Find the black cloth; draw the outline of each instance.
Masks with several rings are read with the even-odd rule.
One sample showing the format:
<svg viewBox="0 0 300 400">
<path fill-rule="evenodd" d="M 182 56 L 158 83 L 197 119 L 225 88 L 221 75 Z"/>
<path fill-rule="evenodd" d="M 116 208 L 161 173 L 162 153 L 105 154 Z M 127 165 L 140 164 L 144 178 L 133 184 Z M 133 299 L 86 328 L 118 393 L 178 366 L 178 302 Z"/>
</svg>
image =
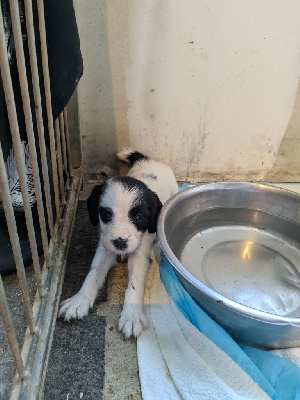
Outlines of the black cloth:
<svg viewBox="0 0 300 400">
<path fill-rule="evenodd" d="M 44 5 L 49 69 L 53 118 L 57 118 L 66 106 L 76 87 L 83 73 L 83 62 L 80 49 L 80 42 L 76 22 L 75 13 L 72 0 L 45 0 Z M 6 40 L 16 107 L 21 140 L 26 148 L 27 142 L 27 137 L 17 65 L 8 0 L 2 0 L 1 3 Z M 0 77 L 0 141 L 8 173 L 11 177 L 14 171 L 8 171 L 8 158 L 12 156 L 12 142 L 2 81 Z M 38 21 L 38 16 L 36 0 L 33 0 L 34 27 L 36 35 L 36 45 L 43 113 L 45 135 L 49 164 L 50 186 L 53 187 L 53 180 L 50 162 L 49 140 L 45 99 Z M 40 164 L 38 138 L 34 106 L 34 100 L 31 75 L 24 7 L 24 0 L 19 0 L 20 16 L 27 76 L 29 89 L 35 138 L 38 155 L 39 168 Z M 7 272 L 15 268 L 3 210 L 0 198 L 0 272 Z M 21 209 L 16 209 L 16 217 L 25 264 L 28 265 L 32 262 L 24 214 Z M 36 207 L 33 203 L 32 209 L 39 251 L 43 252 L 40 238 L 40 231 Z M 42 183 L 41 167 L 40 176 Z M 30 171 L 30 164 L 27 169 Z M 52 189 L 52 198 L 54 197 Z"/>
</svg>

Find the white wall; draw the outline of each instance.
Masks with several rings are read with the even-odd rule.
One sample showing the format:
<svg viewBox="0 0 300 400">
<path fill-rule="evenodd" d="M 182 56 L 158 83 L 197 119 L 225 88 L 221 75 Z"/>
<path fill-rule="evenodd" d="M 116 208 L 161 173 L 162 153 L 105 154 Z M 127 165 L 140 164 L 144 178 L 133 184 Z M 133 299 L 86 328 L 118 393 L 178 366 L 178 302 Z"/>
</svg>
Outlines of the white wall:
<svg viewBox="0 0 300 400">
<path fill-rule="evenodd" d="M 193 180 L 250 179 L 263 180 L 267 177 L 282 180 L 300 180 L 300 169 L 298 153 L 294 151 L 294 160 L 284 144 L 288 142 L 299 150 L 300 112 L 296 98 L 300 68 L 300 0 L 145 0 L 75 1 L 75 5 L 85 69 L 79 88 L 80 127 L 83 139 L 84 169 L 87 177 L 90 170 L 102 164 L 114 165 L 114 152 L 122 146 L 130 146 L 168 163 L 173 167 L 178 178 Z"/>
</svg>

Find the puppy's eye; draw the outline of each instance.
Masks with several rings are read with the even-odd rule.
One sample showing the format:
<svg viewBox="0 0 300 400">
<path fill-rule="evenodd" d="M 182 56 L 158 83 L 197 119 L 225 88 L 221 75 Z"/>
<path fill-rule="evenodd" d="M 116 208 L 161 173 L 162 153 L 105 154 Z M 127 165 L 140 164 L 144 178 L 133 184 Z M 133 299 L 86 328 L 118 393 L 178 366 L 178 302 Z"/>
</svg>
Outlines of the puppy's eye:
<svg viewBox="0 0 300 400">
<path fill-rule="evenodd" d="M 104 223 L 107 223 L 111 221 L 113 216 L 112 210 L 108 209 L 110 208 L 100 207 L 99 211 L 101 219 Z"/>
<path fill-rule="evenodd" d="M 142 221 L 143 218 L 141 214 L 136 214 L 133 218 L 134 222 L 138 222 Z"/>
</svg>

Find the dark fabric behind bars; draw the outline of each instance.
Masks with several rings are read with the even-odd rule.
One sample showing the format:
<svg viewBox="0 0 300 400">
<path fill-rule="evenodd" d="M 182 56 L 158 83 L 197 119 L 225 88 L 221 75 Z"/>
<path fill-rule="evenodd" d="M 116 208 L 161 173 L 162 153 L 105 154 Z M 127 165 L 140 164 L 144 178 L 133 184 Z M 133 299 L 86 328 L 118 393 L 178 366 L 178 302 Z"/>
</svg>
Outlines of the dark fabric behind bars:
<svg viewBox="0 0 300 400">
<path fill-rule="evenodd" d="M 83 65 L 77 28 L 73 3 L 71 0 L 45 0 L 45 20 L 47 32 L 47 36 L 49 63 L 51 85 L 53 116 L 57 117 L 61 112 L 68 102 L 76 87 L 83 72 Z"/>
<path fill-rule="evenodd" d="M 73 93 L 83 73 L 83 63 L 80 48 L 80 44 L 73 4 L 72 0 L 44 0 L 45 18 L 51 91 L 52 109 L 54 119 L 60 115 Z M 9 60 L 21 140 L 27 143 L 27 137 L 16 58 L 14 47 L 12 30 L 8 0 L 1 0 L 7 46 L 10 55 Z M 39 34 L 38 17 L 36 0 L 32 0 L 39 75 L 43 110 L 44 126 L 51 188 L 53 188 L 52 181 L 52 172 L 50 160 L 49 139 L 47 123 L 47 114 L 46 110 Z M 38 156 L 40 165 L 38 138 L 34 108 L 34 102 L 26 28 L 26 22 L 24 14 L 24 0 L 19 0 L 21 26 L 23 37 L 23 42 L 29 91 L 32 109 L 32 116 Z M 2 82 L 0 77 L 0 140 L 5 162 L 11 151 L 12 142 Z M 0 272 L 7 272 L 14 268 L 14 261 L 9 242 L 6 224 L 3 210 L 0 209 Z M 25 264 L 31 264 L 31 255 L 25 223 L 24 212 L 15 212 L 21 246 Z M 32 209 L 34 219 L 39 251 L 42 251 L 36 205 Z M 54 197 L 52 189 L 52 201 Z"/>
<path fill-rule="evenodd" d="M 76 87 L 83 73 L 83 63 L 81 54 L 79 37 L 76 22 L 75 13 L 72 0 L 45 0 L 44 3 L 48 54 L 53 116 L 56 118 L 62 111 L 68 102 Z M 21 140 L 26 140 L 26 132 L 18 74 L 16 58 L 14 48 L 8 0 L 2 0 L 1 2 L 4 19 L 6 21 L 5 26 L 9 51 L 12 55 L 10 62 L 13 85 L 20 129 Z M 11 138 L 2 84 L 1 81 L 0 88 L 0 138 L 5 159 L 11 147 Z M 42 99 L 43 105 L 45 103 L 39 34 L 36 0 L 33 0 L 33 7 L 36 41 Z M 33 105 L 33 97 L 31 79 L 30 64 L 26 31 L 26 24 L 25 19 L 21 16 L 21 22 L 27 74 L 31 98 Z M 21 11 L 24 15 L 24 6 L 23 1 L 19 2 Z M 46 110 L 44 106 L 43 112 L 46 119 Z M 33 120 L 35 116 L 33 112 Z"/>
</svg>

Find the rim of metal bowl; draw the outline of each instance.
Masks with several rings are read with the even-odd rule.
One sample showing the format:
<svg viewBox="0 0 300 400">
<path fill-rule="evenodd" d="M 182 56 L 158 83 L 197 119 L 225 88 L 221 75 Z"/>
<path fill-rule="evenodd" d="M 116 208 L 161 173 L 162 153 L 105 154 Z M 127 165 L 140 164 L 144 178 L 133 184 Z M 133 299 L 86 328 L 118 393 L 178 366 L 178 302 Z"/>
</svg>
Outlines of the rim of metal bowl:
<svg viewBox="0 0 300 400">
<path fill-rule="evenodd" d="M 182 265 L 169 246 L 164 230 L 165 218 L 169 211 L 178 200 L 180 198 L 188 195 L 193 192 L 195 192 L 212 189 L 217 185 L 223 185 L 225 190 L 227 186 L 246 187 L 265 188 L 274 191 L 286 192 L 286 194 L 296 195 L 300 202 L 300 196 L 298 193 L 271 185 L 247 182 L 217 182 L 198 185 L 182 190 L 170 198 L 163 206 L 159 215 L 157 226 L 157 237 L 164 254 L 177 273 L 181 275 L 183 279 L 190 283 L 193 287 L 197 289 L 203 294 L 212 300 L 227 308 L 244 315 L 264 322 L 282 325 L 291 325 L 300 327 L 300 317 L 288 317 L 280 316 L 262 311 L 257 310 L 239 303 L 224 296 L 210 288 L 196 278 Z"/>
</svg>

